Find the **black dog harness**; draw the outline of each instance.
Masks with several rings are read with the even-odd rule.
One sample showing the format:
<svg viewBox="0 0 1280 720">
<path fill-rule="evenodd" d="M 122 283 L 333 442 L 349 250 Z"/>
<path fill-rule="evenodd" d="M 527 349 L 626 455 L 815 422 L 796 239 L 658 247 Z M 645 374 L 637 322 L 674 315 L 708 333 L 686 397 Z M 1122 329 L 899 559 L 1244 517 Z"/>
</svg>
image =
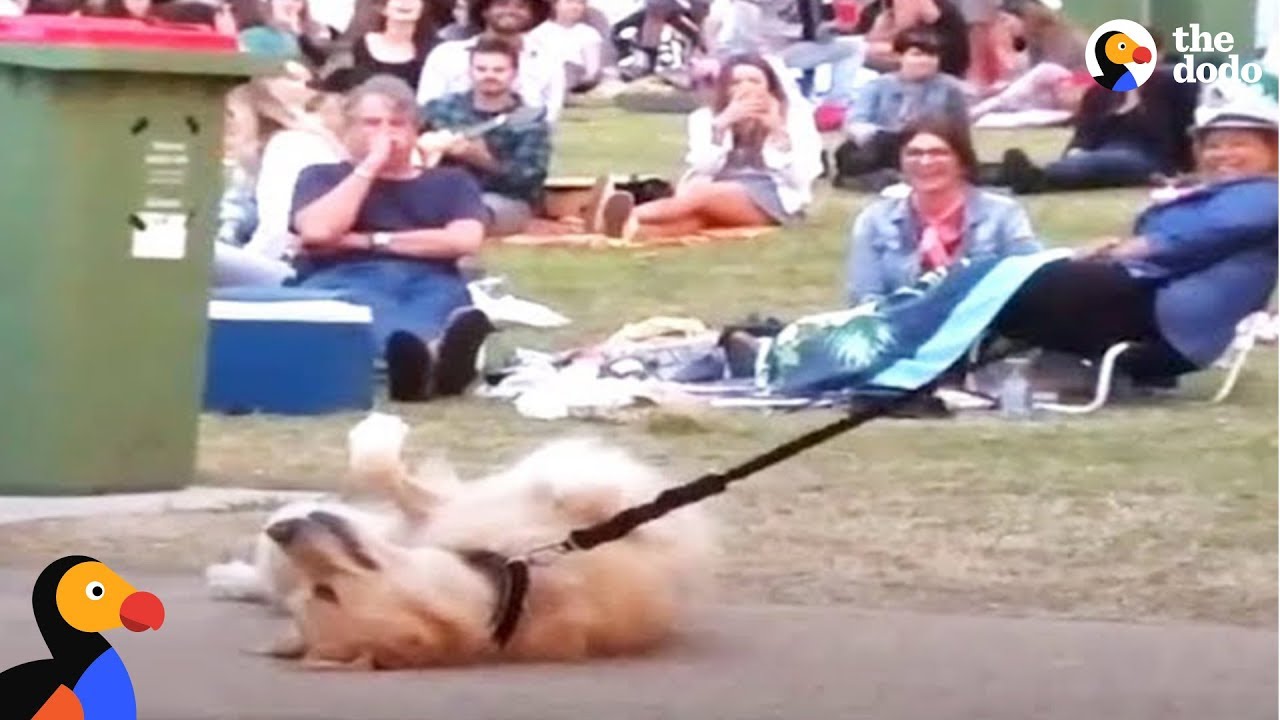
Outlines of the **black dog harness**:
<svg viewBox="0 0 1280 720">
<path fill-rule="evenodd" d="M 468 550 L 458 552 L 463 560 L 490 583 L 495 593 L 495 603 L 490 620 L 492 628 L 492 637 L 499 646 L 505 646 L 513 636 L 522 612 L 529 582 L 529 569 L 527 563 L 518 563 L 499 553 L 486 550 Z"/>
</svg>

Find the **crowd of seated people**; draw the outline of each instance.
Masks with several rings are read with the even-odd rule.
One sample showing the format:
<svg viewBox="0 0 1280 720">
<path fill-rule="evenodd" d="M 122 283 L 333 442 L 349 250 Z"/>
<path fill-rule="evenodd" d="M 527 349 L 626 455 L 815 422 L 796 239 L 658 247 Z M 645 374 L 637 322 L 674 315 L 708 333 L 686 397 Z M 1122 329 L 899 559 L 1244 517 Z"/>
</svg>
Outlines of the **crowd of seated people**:
<svg viewBox="0 0 1280 720">
<path fill-rule="evenodd" d="M 1200 367 L 1241 310 L 1266 300 L 1214 300 L 1200 316 L 1186 307 L 1189 291 L 1211 296 L 1222 277 L 1262 288 L 1275 278 L 1242 277 L 1244 263 L 1230 254 L 1258 249 L 1207 240 L 1212 233 L 1265 234 L 1265 218 L 1213 225 L 1219 207 L 1239 210 L 1275 173 L 1247 160 L 1249 141 L 1268 143 L 1267 129 L 1205 122 L 1191 135 L 1196 100 L 1162 62 L 1149 82 L 1131 93 L 1112 93 L 1087 74 L 1081 31 L 1038 1 L 874 0 L 863 4 L 859 22 L 842 34 L 801 38 L 798 19 L 786 3 L 718 0 L 694 11 L 700 56 L 691 68 L 702 105 L 686 118 L 686 160 L 669 197 L 640 200 L 606 183 L 584 218 L 588 230 L 619 238 L 640 239 L 804 223 L 818 200 L 817 183 L 832 168 L 840 186 L 886 193 L 850 218 L 845 291 L 850 304 L 885 294 L 958 261 L 1036 252 L 1043 245 L 1014 194 L 1149 184 L 1155 178 L 1201 169 L 1204 187 L 1139 218 L 1134 241 L 1100 251 L 1088 264 L 1048 270 L 1000 321 L 1003 330 L 1046 346 L 1087 353 L 1122 333 L 1137 334 L 1168 358 L 1171 346 L 1186 363 L 1165 368 Z M 100 8 L 71 0 L 25 0 L 27 13 L 95 14 L 201 23 L 238 36 L 245 51 L 287 58 L 286 72 L 248 82 L 227 97 L 226 186 L 213 276 L 217 285 L 284 285 L 343 290 L 371 307 L 395 398 L 410 400 L 456 394 L 473 378 L 474 353 L 491 327 L 471 306 L 459 266 L 478 252 L 484 239 L 524 232 L 542 210 L 565 94 L 589 90 L 609 76 L 607 43 L 584 0 L 474 0 L 459 7 L 439 0 L 357 0 L 344 12 L 318 0 L 234 0 L 223 4 L 169 0 L 108 0 Z M 1064 156 L 1041 167 L 1016 148 L 996 163 L 978 162 L 969 127 L 987 118 L 1009 119 L 1027 111 L 1056 112 L 1072 131 Z M 1055 304 L 1052 291 L 1073 283 L 1102 288 L 1095 294 L 1142 305 L 1141 311 L 1099 340 L 1035 335 L 1065 322 L 1062 313 L 1092 310 Z M 845 116 L 831 167 L 815 115 L 819 103 L 836 100 Z M 656 27 L 690 19 L 688 4 L 645 3 L 645 19 Z M 831 67 L 831 87 L 821 96 L 799 74 L 823 63 Z M 652 69 L 648 33 L 630 64 Z M 1213 342 L 1188 341 L 1180 333 L 1203 333 L 1212 324 Z M 1247 165 L 1253 179 L 1222 178 Z"/>
</svg>

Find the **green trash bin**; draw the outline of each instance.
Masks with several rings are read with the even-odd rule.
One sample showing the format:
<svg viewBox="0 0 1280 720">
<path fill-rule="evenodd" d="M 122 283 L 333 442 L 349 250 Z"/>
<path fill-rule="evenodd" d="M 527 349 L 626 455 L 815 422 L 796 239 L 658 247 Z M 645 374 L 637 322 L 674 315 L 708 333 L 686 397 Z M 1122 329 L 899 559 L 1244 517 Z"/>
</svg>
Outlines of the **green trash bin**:
<svg viewBox="0 0 1280 720">
<path fill-rule="evenodd" d="M 222 182 L 221 157 L 225 92 L 264 66 L 237 52 L 234 40 L 211 32 L 150 26 L 134 21 L 46 17 L 0 20 L 0 182 L 0 494 L 77 494 L 167 489 L 188 485 L 193 476 L 203 374 L 208 289 Z"/>
</svg>

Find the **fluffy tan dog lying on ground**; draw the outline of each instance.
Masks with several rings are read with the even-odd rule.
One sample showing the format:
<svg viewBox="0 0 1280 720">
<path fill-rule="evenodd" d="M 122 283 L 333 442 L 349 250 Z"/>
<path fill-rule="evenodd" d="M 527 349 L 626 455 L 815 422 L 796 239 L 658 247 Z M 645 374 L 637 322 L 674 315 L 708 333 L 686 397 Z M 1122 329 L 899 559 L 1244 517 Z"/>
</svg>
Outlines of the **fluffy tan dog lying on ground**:
<svg viewBox="0 0 1280 720">
<path fill-rule="evenodd" d="M 709 521 L 700 507 L 686 508 L 640 528 L 624 539 L 531 566 L 529 589 L 517 629 L 505 648 L 494 643 L 492 620 L 500 598 L 500 560 L 564 538 L 570 530 L 603 520 L 625 508 L 654 498 L 666 485 L 656 473 L 619 450 L 588 441 L 560 441 L 544 446 L 505 471 L 466 484 L 448 476 L 415 481 L 399 458 L 405 430 L 396 418 L 373 416 L 351 432 L 351 465 L 356 478 L 386 494 L 397 509 L 390 513 L 360 510 L 346 504 L 304 504 L 284 509 L 266 523 L 253 565 L 213 566 L 206 575 L 216 596 L 277 601 L 294 618 L 297 633 L 274 649 L 276 654 L 302 658 L 309 665 L 375 668 L 403 668 L 460 664 L 501 659 L 574 661 L 594 656 L 639 653 L 656 647 L 672 634 L 682 613 L 710 579 L 712 543 Z"/>
</svg>

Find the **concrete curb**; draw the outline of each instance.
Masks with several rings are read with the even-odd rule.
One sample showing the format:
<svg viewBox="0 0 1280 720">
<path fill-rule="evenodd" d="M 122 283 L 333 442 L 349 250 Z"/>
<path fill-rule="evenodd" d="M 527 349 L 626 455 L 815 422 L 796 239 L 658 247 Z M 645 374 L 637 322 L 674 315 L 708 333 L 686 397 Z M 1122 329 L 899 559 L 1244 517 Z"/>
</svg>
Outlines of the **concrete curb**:
<svg viewBox="0 0 1280 720">
<path fill-rule="evenodd" d="M 332 494 L 312 491 L 264 490 L 248 488 L 232 488 L 193 486 L 176 491 L 82 496 L 0 496 L 0 525 L 29 521 L 109 515 L 154 514 L 207 511 L 229 511 L 251 507 L 273 508 L 290 502 L 325 498 Z"/>
</svg>

